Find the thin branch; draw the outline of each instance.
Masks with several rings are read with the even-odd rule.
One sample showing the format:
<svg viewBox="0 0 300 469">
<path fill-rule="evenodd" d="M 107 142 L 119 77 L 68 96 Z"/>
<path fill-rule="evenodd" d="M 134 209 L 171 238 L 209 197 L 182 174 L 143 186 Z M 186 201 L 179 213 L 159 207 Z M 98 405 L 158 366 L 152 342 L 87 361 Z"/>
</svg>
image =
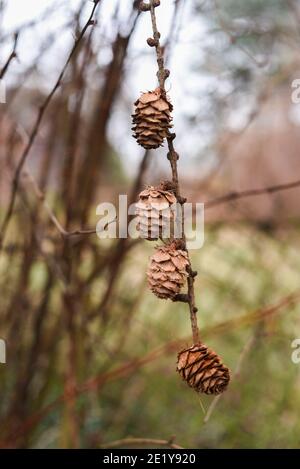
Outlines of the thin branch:
<svg viewBox="0 0 300 469">
<path fill-rule="evenodd" d="M 17 31 L 14 36 L 14 42 L 13 49 L 8 58 L 5 64 L 0 72 L 0 80 L 2 80 L 7 72 L 11 62 L 17 57 L 17 51 L 16 53 L 18 42 L 19 34 Z"/>
<path fill-rule="evenodd" d="M 165 89 L 164 87 L 166 78 L 169 74 L 169 71 L 166 75 L 166 71 L 164 67 L 164 53 L 163 49 L 160 44 L 160 34 L 157 27 L 155 11 L 154 0 L 150 0 L 150 10 L 152 27 L 153 33 L 153 37 L 155 45 L 156 53 L 157 60 L 158 70 L 157 76 L 160 88 L 165 94 Z"/>
<path fill-rule="evenodd" d="M 200 339 L 199 334 L 199 330 L 197 322 L 197 314 L 198 310 L 195 303 L 194 280 L 197 273 L 193 271 L 189 254 L 186 244 L 186 240 L 184 230 L 184 220 L 182 220 L 182 239 L 183 249 L 185 249 L 189 258 L 189 265 L 187 282 L 188 288 L 188 300 L 193 340 L 194 344 L 199 343 Z M 170 74 L 169 70 L 165 69 L 163 49 L 160 44 L 160 34 L 157 27 L 155 8 L 156 6 L 154 0 L 150 0 L 150 10 L 153 34 L 153 38 L 156 52 L 158 69 L 157 78 L 158 76 L 159 85 L 163 96 L 166 96 L 165 81 Z M 172 181 L 175 187 L 175 193 L 178 201 L 181 205 L 186 202 L 186 199 L 181 196 L 180 192 L 178 170 L 177 163 L 179 156 L 174 147 L 174 140 L 176 137 L 176 133 L 169 133 L 167 139 L 169 152 L 167 156 L 170 163 L 172 174 Z M 148 39 L 148 43 L 151 47 L 151 43 Z"/>
<path fill-rule="evenodd" d="M 81 235 L 87 235 L 96 234 L 98 230 L 89 228 L 83 229 L 78 229 L 71 231 L 67 231 L 61 224 L 47 201 L 44 194 L 34 178 L 27 168 L 22 172 L 27 176 L 31 183 L 35 194 L 37 198 L 43 205 L 51 221 L 57 229 L 61 235 L 65 238 Z M 103 227 L 103 231 L 112 223 L 116 221 L 116 218 L 115 218 Z"/>
<path fill-rule="evenodd" d="M 94 5 L 90 15 L 85 25 L 77 38 L 61 72 L 56 82 L 51 91 L 40 108 L 34 125 L 27 144 L 24 149 L 15 171 L 10 197 L 9 204 L 0 229 L 0 251 L 4 242 L 6 232 L 12 215 L 14 207 L 19 184 L 20 175 L 29 153 L 35 140 L 45 113 L 52 99 L 60 85 L 70 62 L 84 36 L 87 29 L 95 24 L 93 18 L 98 5 L 101 0 L 94 0 Z"/>
<path fill-rule="evenodd" d="M 272 186 L 265 187 L 261 189 L 252 189 L 239 192 L 230 192 L 226 194 L 211 200 L 208 200 L 205 204 L 206 209 L 212 208 L 219 205 L 233 201 L 254 196 L 258 196 L 266 194 L 271 194 L 276 192 L 288 190 L 300 187 L 300 179 L 292 182 L 284 184 L 280 184 Z"/>
<path fill-rule="evenodd" d="M 136 446 L 134 447 L 143 446 L 154 446 L 165 447 L 175 449 L 184 449 L 183 447 L 178 445 L 174 443 L 174 437 L 169 440 L 164 440 L 148 438 L 133 438 L 129 437 L 131 438 L 127 438 L 116 440 L 100 445 L 99 448 L 103 449 L 110 448 L 116 448 L 130 446 Z"/>
</svg>

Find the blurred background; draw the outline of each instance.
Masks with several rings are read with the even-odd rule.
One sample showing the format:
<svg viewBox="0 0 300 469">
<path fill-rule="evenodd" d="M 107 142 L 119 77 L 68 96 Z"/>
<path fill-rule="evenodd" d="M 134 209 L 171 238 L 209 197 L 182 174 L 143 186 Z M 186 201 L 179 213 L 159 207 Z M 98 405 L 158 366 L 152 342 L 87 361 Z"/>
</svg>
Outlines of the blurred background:
<svg viewBox="0 0 300 469">
<path fill-rule="evenodd" d="M 175 443 L 186 448 L 290 448 L 299 446 L 300 366 L 291 361 L 291 342 L 300 335 L 299 305 L 300 233 L 299 203 L 300 191 L 300 105 L 292 101 L 293 81 L 300 78 L 300 2 L 296 0 L 162 0 L 156 14 L 170 77 L 165 84 L 174 107 L 174 121 L 182 192 L 190 201 L 206 203 L 204 248 L 191 251 L 193 267 L 198 273 L 195 284 L 200 330 L 204 341 L 216 350 L 231 369 L 233 377 L 227 392 L 218 400 L 197 394 L 183 383 L 175 370 L 178 350 L 192 342 L 187 305 L 157 299 L 147 288 L 145 271 L 155 243 L 131 239 L 99 240 L 94 232 L 97 221 L 96 206 L 103 201 L 117 203 L 119 194 L 127 194 L 132 203 L 144 187 L 170 177 L 167 149 L 144 152 L 130 135 L 133 103 L 142 92 L 157 87 L 155 53 L 145 42 L 151 34 L 150 14 L 138 12 L 139 0 L 100 0 L 94 14 L 95 23 L 81 35 L 95 2 L 86 0 L 1 0 L 0 5 L 0 78 L 1 91 L 0 118 L 0 221 L 2 225 L 0 263 L 0 338 L 6 341 L 7 364 L 0 364 L 0 446 L 23 448 L 99 448 L 130 437 L 132 442 L 116 442 L 119 447 Z M 25 154 L 9 222 L 5 222 L 16 184 L 16 169 Z M 76 40 L 77 46 L 55 92 L 51 94 Z M 161 440 L 144 443 L 134 438 Z"/>
</svg>

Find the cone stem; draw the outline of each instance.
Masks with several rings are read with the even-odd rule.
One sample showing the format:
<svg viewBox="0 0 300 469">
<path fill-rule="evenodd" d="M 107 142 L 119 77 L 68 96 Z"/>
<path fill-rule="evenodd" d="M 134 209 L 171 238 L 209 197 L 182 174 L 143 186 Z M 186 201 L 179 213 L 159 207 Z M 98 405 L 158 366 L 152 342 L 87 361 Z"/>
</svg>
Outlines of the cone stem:
<svg viewBox="0 0 300 469">
<path fill-rule="evenodd" d="M 200 342 L 199 328 L 197 322 L 197 312 L 198 310 L 195 303 L 195 299 L 194 280 L 197 273 L 193 271 L 191 264 L 190 256 L 186 244 L 186 238 L 184 230 L 184 213 L 183 211 L 182 220 L 182 241 L 185 249 L 188 254 L 189 262 L 188 276 L 187 280 L 188 290 L 188 300 L 190 315 L 191 326 L 194 345 Z M 166 93 L 165 88 L 165 81 L 170 72 L 164 68 L 164 51 L 160 44 L 160 35 L 157 26 L 154 0 L 149 0 L 153 35 L 156 53 L 158 68 L 157 78 L 158 76 L 159 85 L 163 95 Z M 178 170 L 177 161 L 178 163 L 179 156 L 174 147 L 174 140 L 177 134 L 168 132 L 167 140 L 169 152 L 168 153 L 168 158 L 170 163 L 172 174 L 172 179 L 175 189 L 175 194 L 178 202 L 182 205 L 185 203 L 186 199 L 181 196 L 180 193 Z"/>
<path fill-rule="evenodd" d="M 163 50 L 160 44 L 160 34 L 157 27 L 155 8 L 153 0 L 150 0 L 150 8 L 151 20 L 152 24 L 153 36 L 155 43 L 156 54 L 158 67 L 158 71 L 157 75 L 160 88 L 163 93 L 165 93 L 165 82 L 167 75 L 164 65 L 164 55 Z"/>
</svg>

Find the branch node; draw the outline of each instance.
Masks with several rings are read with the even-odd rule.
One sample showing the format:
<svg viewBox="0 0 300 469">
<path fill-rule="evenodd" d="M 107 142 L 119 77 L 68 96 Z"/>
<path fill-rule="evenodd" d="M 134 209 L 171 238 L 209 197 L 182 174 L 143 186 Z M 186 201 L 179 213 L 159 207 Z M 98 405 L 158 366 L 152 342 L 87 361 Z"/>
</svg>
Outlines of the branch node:
<svg viewBox="0 0 300 469">
<path fill-rule="evenodd" d="M 168 441 L 168 445 L 172 445 L 175 441 L 176 439 L 176 435 L 172 435 Z"/>
<path fill-rule="evenodd" d="M 179 293 L 173 297 L 172 300 L 174 302 L 179 302 L 188 303 L 189 301 L 189 296 L 187 294 L 183 294 Z"/>
<path fill-rule="evenodd" d="M 177 199 L 180 205 L 184 205 L 186 203 L 187 199 L 186 197 L 183 197 L 179 195 L 178 194 Z"/>
<path fill-rule="evenodd" d="M 151 7 L 151 6 L 150 2 L 149 4 L 144 3 L 146 2 L 141 2 L 139 6 L 139 8 L 141 12 L 145 12 L 150 11 Z"/>
<path fill-rule="evenodd" d="M 167 157 L 169 161 L 176 161 L 180 158 L 179 157 L 178 153 L 173 150 L 167 153 Z"/>
<path fill-rule="evenodd" d="M 157 47 L 159 42 L 158 41 L 157 39 L 150 37 L 147 40 L 147 44 L 151 47 Z"/>
</svg>

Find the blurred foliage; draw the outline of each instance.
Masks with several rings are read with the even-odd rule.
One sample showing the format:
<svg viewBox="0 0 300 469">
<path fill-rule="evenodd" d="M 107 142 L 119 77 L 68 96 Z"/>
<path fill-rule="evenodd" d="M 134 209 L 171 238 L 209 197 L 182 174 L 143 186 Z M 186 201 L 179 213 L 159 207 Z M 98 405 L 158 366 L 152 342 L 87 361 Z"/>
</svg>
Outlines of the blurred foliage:
<svg viewBox="0 0 300 469">
<path fill-rule="evenodd" d="M 199 396 L 182 382 L 175 372 L 176 354 L 168 354 L 101 388 L 97 392 L 84 393 L 77 399 L 77 411 L 84 416 L 84 423 L 81 427 L 81 445 L 85 447 L 128 436 L 169 438 L 173 434 L 182 446 L 203 448 L 222 447 L 285 448 L 298 446 L 299 427 L 298 417 L 300 368 L 291 362 L 291 342 L 300 332 L 299 305 L 294 305 L 252 327 L 237 329 L 211 337 L 205 341 L 221 354 L 225 362 L 233 371 L 245 343 L 254 331 L 257 336 L 255 346 L 246 357 L 239 377 L 234 379 L 207 424 L 203 423 L 203 408 L 207 410 L 212 398 Z M 199 273 L 196 284 L 197 299 L 200 309 L 200 327 L 216 324 L 274 303 L 299 288 L 298 275 L 300 263 L 298 230 L 292 228 L 281 233 L 267 233 L 244 224 L 220 226 L 207 230 L 205 246 L 198 252 L 192 252 L 193 264 Z M 118 282 L 118 290 L 106 324 L 99 327 L 99 319 L 95 318 L 87 331 L 79 331 L 77 341 L 82 353 L 77 365 L 81 382 L 100 373 L 116 368 L 132 358 L 140 357 L 168 341 L 189 336 L 190 332 L 186 308 L 182 305 L 158 300 L 145 289 L 145 271 L 151 248 L 150 243 L 141 243 L 131 251 Z M 46 363 L 40 362 L 31 403 L 33 413 L 63 392 L 62 379 L 65 357 L 64 336 L 58 332 L 56 353 L 48 358 L 52 363 L 45 383 L 42 370 Z M 30 447 L 56 447 L 63 441 L 64 421 L 62 408 L 58 407 L 44 418 L 31 435 Z M 0 368 L 2 415 L 10 398 L 10 391 L 16 378 L 13 364 Z M 30 296 L 38 298 L 43 281 L 42 264 L 37 260 L 31 270 Z M 52 305 L 50 323 L 61 314 L 60 297 L 57 288 L 52 294 Z M 90 284 L 91 299 L 102 291 L 101 278 Z M 83 352 L 90 345 L 94 351 L 88 362 Z M 85 276 L 89 273 L 89 262 L 87 258 L 81 273 Z M 91 308 L 88 303 L 86 311 L 80 311 L 80 321 Z M 6 267 L 2 260 L 1 273 L 2 282 Z M 31 333 L 29 327 L 23 334 L 23 339 Z"/>
</svg>

